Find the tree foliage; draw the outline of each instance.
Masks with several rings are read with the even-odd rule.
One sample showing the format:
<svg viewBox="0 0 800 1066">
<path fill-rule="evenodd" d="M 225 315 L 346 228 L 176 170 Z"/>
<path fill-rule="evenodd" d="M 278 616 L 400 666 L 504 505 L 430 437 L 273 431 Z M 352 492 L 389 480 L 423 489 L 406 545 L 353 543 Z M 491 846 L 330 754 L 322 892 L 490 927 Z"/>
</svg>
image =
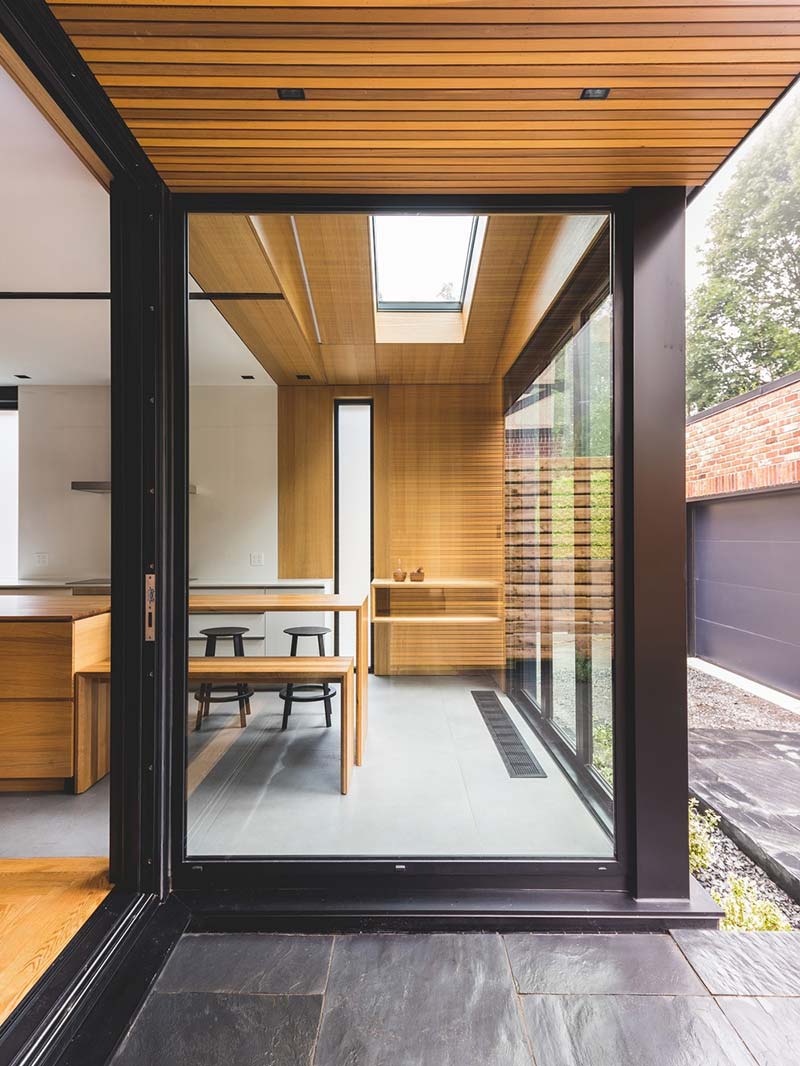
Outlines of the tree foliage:
<svg viewBox="0 0 800 1066">
<path fill-rule="evenodd" d="M 691 414 L 800 369 L 800 101 L 795 100 L 765 126 L 758 145 L 738 165 L 731 184 L 720 197 L 709 219 L 709 234 L 702 250 L 706 273 L 689 302 L 687 321 L 687 405 Z"/>
</svg>

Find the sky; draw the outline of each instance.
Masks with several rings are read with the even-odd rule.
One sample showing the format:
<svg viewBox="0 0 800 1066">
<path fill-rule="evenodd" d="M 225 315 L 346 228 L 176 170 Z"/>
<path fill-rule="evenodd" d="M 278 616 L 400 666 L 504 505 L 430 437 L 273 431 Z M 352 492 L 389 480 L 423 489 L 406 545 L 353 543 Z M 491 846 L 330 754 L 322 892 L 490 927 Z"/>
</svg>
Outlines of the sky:
<svg viewBox="0 0 800 1066">
<path fill-rule="evenodd" d="M 739 162 L 747 158 L 751 152 L 757 150 L 763 133 L 789 103 L 797 98 L 800 91 L 799 82 L 780 102 L 770 114 L 732 155 L 689 205 L 686 218 L 686 287 L 688 296 L 703 278 L 703 269 L 698 248 L 703 245 L 710 216 L 719 197 L 730 185 Z"/>
</svg>

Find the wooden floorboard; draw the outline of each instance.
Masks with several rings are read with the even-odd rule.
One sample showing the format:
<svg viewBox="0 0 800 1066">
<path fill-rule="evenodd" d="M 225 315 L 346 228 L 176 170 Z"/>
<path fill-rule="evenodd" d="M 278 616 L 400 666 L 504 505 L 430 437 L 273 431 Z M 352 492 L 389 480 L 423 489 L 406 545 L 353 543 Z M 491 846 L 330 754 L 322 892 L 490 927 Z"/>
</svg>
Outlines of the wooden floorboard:
<svg viewBox="0 0 800 1066">
<path fill-rule="evenodd" d="M 8 1016 L 107 895 L 111 888 L 108 878 L 108 859 L 104 857 L 71 857 L 67 858 L 25 858 L 0 860 L 0 1023 Z"/>
</svg>

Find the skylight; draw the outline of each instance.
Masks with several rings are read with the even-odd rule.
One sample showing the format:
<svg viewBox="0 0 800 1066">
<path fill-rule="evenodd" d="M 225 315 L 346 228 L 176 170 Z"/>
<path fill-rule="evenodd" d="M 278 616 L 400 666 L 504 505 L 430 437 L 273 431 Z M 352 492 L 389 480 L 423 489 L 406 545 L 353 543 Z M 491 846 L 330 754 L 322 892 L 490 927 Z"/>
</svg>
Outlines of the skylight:
<svg viewBox="0 0 800 1066">
<path fill-rule="evenodd" d="M 376 306 L 379 311 L 462 311 L 465 290 L 477 225 L 477 216 L 406 216 L 377 216 L 372 218 L 376 290 Z"/>
</svg>

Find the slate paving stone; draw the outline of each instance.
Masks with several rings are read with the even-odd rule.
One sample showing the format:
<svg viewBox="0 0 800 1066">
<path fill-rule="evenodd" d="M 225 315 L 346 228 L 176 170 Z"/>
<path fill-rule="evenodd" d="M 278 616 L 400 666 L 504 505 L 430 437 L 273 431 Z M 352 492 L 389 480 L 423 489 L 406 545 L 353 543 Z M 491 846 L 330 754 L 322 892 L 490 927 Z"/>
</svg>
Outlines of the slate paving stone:
<svg viewBox="0 0 800 1066">
<path fill-rule="evenodd" d="M 311 1066 L 322 1001 L 322 996 L 270 996 L 189 992 L 167 993 L 152 992 L 146 1001 L 131 1030 L 112 1060 L 112 1066 L 153 1066 L 164 1063 L 175 1066 Z"/>
<path fill-rule="evenodd" d="M 774 997 L 766 998 L 742 998 L 724 997 L 717 1002 L 748 1048 L 759 1066 L 787 1066 L 800 1060 L 800 999 Z"/>
<path fill-rule="evenodd" d="M 532 1066 L 505 949 L 498 934 L 436 934 L 432 935 L 367 935 L 336 938 L 314 1066 Z"/>
<path fill-rule="evenodd" d="M 307 995 L 324 992 L 333 941 L 331 936 L 314 936 L 250 933 L 202 933 L 184 935 L 169 958 L 155 986 L 160 992 L 193 991 Z"/>
<path fill-rule="evenodd" d="M 603 934 L 583 935 L 522 933 L 504 935 L 513 974 L 520 992 L 548 994 L 599 994 L 704 995 L 708 992 L 669 935 Z"/>
<path fill-rule="evenodd" d="M 735 1030 L 711 997 L 612 996 L 596 995 L 582 996 L 528 995 L 521 997 L 536 1066 L 753 1066 L 753 1061 Z"/>
<path fill-rule="evenodd" d="M 800 933 L 780 932 L 745 933 L 708 930 L 673 930 L 672 935 L 694 969 L 714 996 L 800 996 Z"/>
</svg>

